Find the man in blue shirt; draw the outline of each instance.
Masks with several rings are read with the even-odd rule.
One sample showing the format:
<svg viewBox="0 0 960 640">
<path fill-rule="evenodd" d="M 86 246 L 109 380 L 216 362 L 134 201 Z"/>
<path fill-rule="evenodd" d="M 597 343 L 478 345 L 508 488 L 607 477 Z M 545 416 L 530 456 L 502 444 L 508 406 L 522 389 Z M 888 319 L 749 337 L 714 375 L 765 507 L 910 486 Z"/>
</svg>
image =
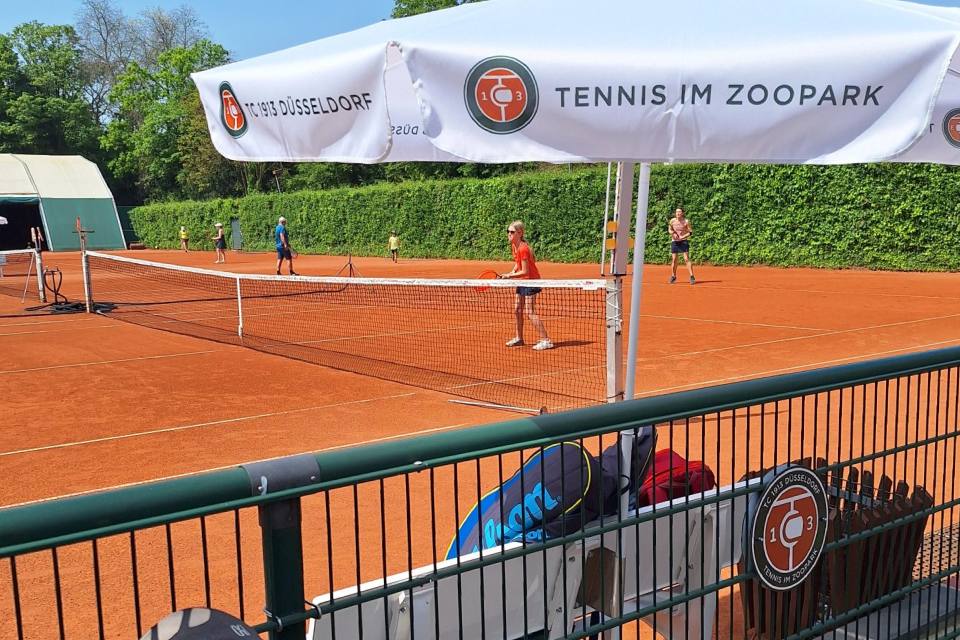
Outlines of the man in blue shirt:
<svg viewBox="0 0 960 640">
<path fill-rule="evenodd" d="M 289 261 L 289 275 L 299 275 L 294 271 L 293 262 L 293 253 L 290 245 L 288 232 L 286 226 L 286 218 L 281 216 L 275 229 L 275 241 L 278 260 L 276 274 L 281 276 L 281 269 L 284 258 Z"/>
</svg>

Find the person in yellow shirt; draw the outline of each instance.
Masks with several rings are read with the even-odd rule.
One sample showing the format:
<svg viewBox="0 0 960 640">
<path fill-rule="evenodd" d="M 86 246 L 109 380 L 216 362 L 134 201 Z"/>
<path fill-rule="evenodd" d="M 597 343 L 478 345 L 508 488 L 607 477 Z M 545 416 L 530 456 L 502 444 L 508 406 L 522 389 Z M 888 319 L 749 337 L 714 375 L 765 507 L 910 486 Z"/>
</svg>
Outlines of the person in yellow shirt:
<svg viewBox="0 0 960 640">
<path fill-rule="evenodd" d="M 189 238 L 188 233 L 185 226 L 181 226 L 179 231 L 180 243 L 181 248 L 184 252 L 188 252 L 188 244 Z"/>
<path fill-rule="evenodd" d="M 390 252 L 393 261 L 395 264 L 398 260 L 398 255 L 400 243 L 399 238 L 397 235 L 396 231 L 392 231 L 388 240 L 388 248 Z"/>
</svg>

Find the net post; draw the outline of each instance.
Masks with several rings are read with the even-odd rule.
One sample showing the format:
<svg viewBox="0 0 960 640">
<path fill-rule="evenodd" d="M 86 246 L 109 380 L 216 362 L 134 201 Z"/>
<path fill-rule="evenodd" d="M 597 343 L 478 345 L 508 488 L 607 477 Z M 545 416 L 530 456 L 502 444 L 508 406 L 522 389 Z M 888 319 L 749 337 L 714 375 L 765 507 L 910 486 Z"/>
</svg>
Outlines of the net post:
<svg viewBox="0 0 960 640">
<path fill-rule="evenodd" d="M 607 402 L 618 402 L 624 400 L 624 379 L 622 331 L 623 322 L 622 309 L 622 277 L 618 276 L 611 280 L 607 280 L 606 293 L 606 362 L 607 384 Z"/>
<path fill-rule="evenodd" d="M 46 303 L 46 299 L 44 283 L 44 273 L 42 255 L 41 251 L 39 247 L 35 249 L 34 262 L 36 271 L 38 292 L 40 302 Z"/>
<path fill-rule="evenodd" d="M 91 284 L 89 264 L 89 257 L 87 253 L 85 237 L 83 233 L 80 234 L 81 244 L 81 257 L 82 273 L 84 288 L 84 298 L 87 313 L 93 313 L 92 289 Z"/>
<path fill-rule="evenodd" d="M 238 337 L 243 338 L 243 309 L 242 305 L 241 282 L 241 278 L 237 276 L 236 281 L 237 300 L 238 314 Z"/>
</svg>

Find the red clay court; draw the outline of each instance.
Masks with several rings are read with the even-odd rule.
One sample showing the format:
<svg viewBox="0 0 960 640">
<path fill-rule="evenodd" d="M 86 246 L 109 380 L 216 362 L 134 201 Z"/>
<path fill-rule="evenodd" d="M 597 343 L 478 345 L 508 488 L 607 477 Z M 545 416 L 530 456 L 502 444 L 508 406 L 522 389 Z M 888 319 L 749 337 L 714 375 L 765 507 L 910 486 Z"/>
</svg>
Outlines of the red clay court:
<svg viewBox="0 0 960 640">
<path fill-rule="evenodd" d="M 416 386 L 345 372 L 239 347 L 148 328 L 97 315 L 28 315 L 16 297 L 0 295 L 0 385 L 8 401 L 0 445 L 0 474 L 17 479 L 0 498 L 2 507 L 227 467 L 254 460 L 348 446 L 510 419 L 514 414 L 450 403 L 451 396 Z M 645 267 L 637 386 L 639 395 L 654 395 L 767 376 L 960 344 L 960 274 L 699 267 L 697 285 L 667 284 L 668 267 L 654 265 Z M 354 264 L 364 277 L 471 278 L 486 268 L 508 269 L 505 263 L 405 259 L 395 265 L 386 258 L 359 258 Z M 64 270 L 64 293 L 73 300 L 82 299 L 79 254 L 45 254 L 45 266 Z M 167 263 L 212 268 L 212 252 L 145 251 L 122 255 Z M 272 274 L 275 262 L 270 254 L 230 254 L 225 271 Z M 333 275 L 344 263 L 343 257 L 302 256 L 295 266 L 304 275 Z M 597 278 L 597 265 L 543 264 L 541 272 L 549 278 Z M 352 546 L 335 560 L 340 567 L 337 588 L 353 583 Z M 307 589 L 313 596 L 329 589 L 326 577 L 307 570 Z M 456 529 L 453 506 L 440 504 L 440 531 Z M 379 558 L 363 558 L 361 580 L 377 576 Z M 721 485 L 734 480 L 735 465 L 720 465 L 717 480 Z M 353 524 L 346 495 L 331 508 L 346 516 L 345 529 Z M 321 566 L 320 548 L 314 544 L 306 548 L 306 563 Z M 429 561 L 431 544 L 418 544 L 416 566 Z M 356 523 L 365 539 L 376 538 L 374 523 Z M 746 464 L 762 462 L 762 445 L 751 454 L 748 442 Z M 743 444 L 730 448 L 727 433 L 715 433 L 725 451 L 742 449 Z M 96 615 L 87 604 L 73 609 L 78 619 Z M 400 548 L 388 551 L 391 568 L 402 560 Z M 262 605 L 256 593 L 247 593 L 250 612 Z M 24 568 L 29 592 L 47 589 L 30 581 L 31 570 Z M 179 566 L 195 569 L 195 560 L 184 556 Z M 503 347 L 498 340 L 488 356 L 495 360 Z M 437 553 L 444 553 L 448 539 L 437 540 Z M 450 486 L 450 478 L 441 473 L 438 487 Z M 29 616 L 37 622 L 42 598 Z M 468 486 L 459 497 L 469 502 L 472 491 Z M 417 480 L 413 494 L 426 488 Z M 244 556 L 255 560 L 255 548 Z"/>
<path fill-rule="evenodd" d="M 5 506 L 229 466 L 241 462 L 509 419 L 510 413 L 452 404 L 446 394 L 121 322 L 112 318 L 78 314 L 46 316 L 14 315 L 0 318 L 0 384 L 7 414 L 0 439 L 0 474 L 24 479 L 4 492 L 0 504 Z M 960 274 L 723 267 L 700 266 L 697 285 L 667 284 L 668 267 L 655 265 L 645 267 L 636 389 L 639 395 L 651 395 L 960 344 Z M 484 268 L 507 268 L 505 263 L 405 259 L 394 265 L 387 258 L 357 258 L 354 264 L 364 277 L 471 278 Z M 83 299 L 78 253 L 45 254 L 46 267 L 56 266 L 64 271 L 64 291 L 71 300 Z M 207 252 L 146 251 L 121 254 L 161 262 L 212 268 L 213 257 Z M 229 254 L 225 270 L 247 273 L 272 273 L 275 262 L 270 254 Z M 295 265 L 305 275 L 333 275 L 344 263 L 343 257 L 302 256 Z M 597 265 L 543 264 L 545 278 L 596 278 Z M 23 308 L 16 297 L 0 294 L 0 314 L 16 314 Z M 40 469 L 57 469 L 57 474 L 39 473 Z"/>
</svg>

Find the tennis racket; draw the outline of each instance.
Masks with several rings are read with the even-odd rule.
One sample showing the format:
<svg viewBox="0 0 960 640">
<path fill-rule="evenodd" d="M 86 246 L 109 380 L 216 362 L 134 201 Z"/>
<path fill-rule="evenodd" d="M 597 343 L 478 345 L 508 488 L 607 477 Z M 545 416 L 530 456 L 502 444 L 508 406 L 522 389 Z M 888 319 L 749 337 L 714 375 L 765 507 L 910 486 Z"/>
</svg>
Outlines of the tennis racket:
<svg viewBox="0 0 960 640">
<path fill-rule="evenodd" d="M 478 280 L 494 280 L 499 278 L 499 274 L 493 270 L 485 270 L 475 278 Z M 480 293 L 487 291 L 491 288 L 489 285 L 483 285 L 475 287 L 476 291 Z"/>
</svg>

